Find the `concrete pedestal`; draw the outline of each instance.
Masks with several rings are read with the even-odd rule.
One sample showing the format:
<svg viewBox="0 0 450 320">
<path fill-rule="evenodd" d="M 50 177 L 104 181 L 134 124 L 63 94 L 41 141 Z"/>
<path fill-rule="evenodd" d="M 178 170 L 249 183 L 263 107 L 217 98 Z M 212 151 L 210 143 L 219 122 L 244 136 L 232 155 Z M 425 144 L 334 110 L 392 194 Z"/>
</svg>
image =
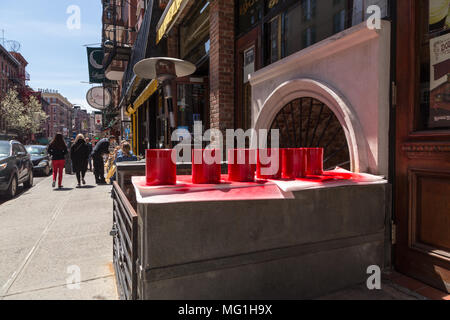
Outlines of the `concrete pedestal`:
<svg viewBox="0 0 450 320">
<path fill-rule="evenodd" d="M 137 204 L 138 222 L 138 299 L 296 299 L 313 298 L 365 282 L 369 276 L 366 272 L 369 266 L 376 265 L 382 269 L 390 265 L 390 186 L 385 184 L 317 189 L 295 192 L 293 199 L 204 202 L 161 204 Z"/>
</svg>

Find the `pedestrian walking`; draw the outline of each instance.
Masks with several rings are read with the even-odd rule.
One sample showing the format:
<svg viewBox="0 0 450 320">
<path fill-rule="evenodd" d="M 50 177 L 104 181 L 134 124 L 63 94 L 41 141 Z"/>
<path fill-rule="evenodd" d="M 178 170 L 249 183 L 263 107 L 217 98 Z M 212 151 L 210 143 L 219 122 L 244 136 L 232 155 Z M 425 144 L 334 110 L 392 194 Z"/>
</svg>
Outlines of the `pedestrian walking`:
<svg viewBox="0 0 450 320">
<path fill-rule="evenodd" d="M 59 133 L 55 135 L 53 140 L 50 144 L 48 148 L 48 154 L 52 157 L 53 174 L 53 178 L 52 187 L 55 188 L 57 177 L 58 179 L 58 186 L 60 189 L 63 188 L 62 183 L 64 167 L 65 167 L 65 157 L 68 152 L 67 147 L 62 134 Z"/>
<path fill-rule="evenodd" d="M 77 178 L 78 183 L 77 187 L 81 187 L 81 184 L 86 185 L 85 179 L 85 175 L 88 167 L 88 161 L 90 153 L 88 145 L 86 144 L 84 136 L 81 134 L 79 134 L 71 148 L 71 154 L 72 166 Z"/>
<path fill-rule="evenodd" d="M 92 153 L 92 157 L 94 165 L 94 173 L 97 184 L 106 184 L 106 181 L 104 175 L 105 170 L 104 165 L 103 155 L 109 154 L 109 146 L 115 143 L 115 137 L 110 135 L 109 139 L 105 138 L 99 141 L 94 148 Z"/>
<path fill-rule="evenodd" d="M 89 138 L 86 138 L 85 140 L 89 150 L 88 164 L 88 168 L 92 173 L 92 156 L 91 156 L 93 149 L 93 147 L 92 143 L 91 143 Z"/>
</svg>

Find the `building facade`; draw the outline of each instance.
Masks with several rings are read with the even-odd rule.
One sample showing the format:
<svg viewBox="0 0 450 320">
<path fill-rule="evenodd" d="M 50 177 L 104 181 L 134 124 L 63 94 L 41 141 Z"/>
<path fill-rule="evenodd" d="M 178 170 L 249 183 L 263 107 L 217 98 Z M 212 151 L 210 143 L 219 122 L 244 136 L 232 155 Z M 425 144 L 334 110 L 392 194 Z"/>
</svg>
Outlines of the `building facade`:
<svg viewBox="0 0 450 320">
<path fill-rule="evenodd" d="M 26 70 L 28 63 L 20 53 L 16 52 L 8 52 L 0 43 L 0 99 L 11 89 L 16 89 L 21 99 L 26 98 L 35 93 L 27 86 L 27 82 L 31 79 Z M 18 139 L 18 134 L 8 129 L 8 124 L 0 116 L 0 137 L 7 139 Z"/>
<path fill-rule="evenodd" d="M 50 140 L 57 134 L 55 133 L 61 133 L 64 137 L 68 139 L 72 138 L 73 134 L 73 105 L 63 96 L 56 90 L 44 89 L 40 89 L 39 92 L 41 92 L 42 98 L 46 100 L 48 104 L 48 136 Z"/>
<path fill-rule="evenodd" d="M 90 116 L 87 111 L 88 110 L 83 109 L 82 110 L 80 106 L 74 106 L 73 109 L 73 128 L 72 126 L 73 135 L 78 134 L 82 134 L 86 137 L 92 137 L 92 131 L 90 131 Z"/>
<path fill-rule="evenodd" d="M 173 0 L 168 1 L 146 1 L 145 12 L 121 82 L 122 89 L 118 106 L 124 119 L 129 118 L 134 151 L 142 156 L 146 148 L 166 148 L 172 146 L 171 135 L 173 129 L 185 129 L 191 132 L 194 124 L 201 121 L 204 129 L 279 129 L 281 147 L 320 147 L 325 149 L 325 169 L 341 167 L 357 172 L 366 172 L 387 177 L 393 189 L 392 214 L 393 268 L 444 291 L 450 291 L 450 209 L 448 205 L 450 192 L 450 118 L 447 94 L 449 87 L 450 0 L 409 1 L 363 0 L 219 0 L 203 1 Z M 196 73 L 173 82 L 176 127 L 171 128 L 165 115 L 166 107 L 158 82 L 135 78 L 132 69 L 141 59 L 158 56 L 172 57 L 190 61 L 198 67 Z"/>
</svg>

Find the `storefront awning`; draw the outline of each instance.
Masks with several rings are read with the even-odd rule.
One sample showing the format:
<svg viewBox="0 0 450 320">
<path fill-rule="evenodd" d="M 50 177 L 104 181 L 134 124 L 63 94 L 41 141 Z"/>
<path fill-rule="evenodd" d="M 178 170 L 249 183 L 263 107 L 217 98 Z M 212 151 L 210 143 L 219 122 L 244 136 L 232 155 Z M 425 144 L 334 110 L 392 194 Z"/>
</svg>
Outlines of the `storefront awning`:
<svg viewBox="0 0 450 320">
<path fill-rule="evenodd" d="M 170 32 L 171 29 L 174 25 L 186 6 L 190 0 L 171 0 L 167 6 L 157 26 L 156 43 L 158 44 L 165 35 Z"/>
<path fill-rule="evenodd" d="M 127 110 L 126 111 L 129 116 L 135 113 L 139 107 L 143 105 L 155 92 L 158 88 L 158 81 L 154 78 L 147 86 L 135 101 L 132 105 L 128 106 Z"/>
</svg>

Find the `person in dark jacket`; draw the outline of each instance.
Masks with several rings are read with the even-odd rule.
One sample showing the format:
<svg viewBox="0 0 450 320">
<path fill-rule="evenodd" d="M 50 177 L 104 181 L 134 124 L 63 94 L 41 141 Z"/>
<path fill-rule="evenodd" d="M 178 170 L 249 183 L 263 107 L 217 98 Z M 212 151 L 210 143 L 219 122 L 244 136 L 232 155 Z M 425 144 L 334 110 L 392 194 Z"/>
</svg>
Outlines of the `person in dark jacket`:
<svg viewBox="0 0 450 320">
<path fill-rule="evenodd" d="M 91 155 L 93 150 L 93 146 L 90 142 L 89 138 L 86 138 L 85 140 L 89 150 L 88 164 L 88 168 L 91 172 L 92 170 L 92 160 Z"/>
<path fill-rule="evenodd" d="M 104 166 L 103 155 L 109 154 L 109 148 L 111 143 L 112 145 L 115 141 L 115 137 L 110 135 L 109 139 L 105 138 L 99 141 L 94 148 L 92 153 L 92 157 L 94 165 L 94 173 L 97 184 L 107 184 L 104 176 Z"/>
<path fill-rule="evenodd" d="M 57 176 L 58 178 L 58 186 L 61 190 L 62 186 L 63 172 L 65 165 L 65 156 L 67 155 L 68 151 L 62 134 L 58 133 L 48 147 L 48 154 L 51 156 L 53 169 L 53 180 L 52 184 L 53 188 L 55 187 Z"/>
<path fill-rule="evenodd" d="M 87 170 L 88 164 L 89 154 L 89 148 L 86 143 L 82 134 L 79 134 L 76 139 L 73 145 L 72 144 L 70 155 L 71 153 L 72 166 L 77 178 L 78 183 L 77 187 L 81 187 L 81 183 L 86 184 L 85 179 L 85 175 Z"/>
</svg>

